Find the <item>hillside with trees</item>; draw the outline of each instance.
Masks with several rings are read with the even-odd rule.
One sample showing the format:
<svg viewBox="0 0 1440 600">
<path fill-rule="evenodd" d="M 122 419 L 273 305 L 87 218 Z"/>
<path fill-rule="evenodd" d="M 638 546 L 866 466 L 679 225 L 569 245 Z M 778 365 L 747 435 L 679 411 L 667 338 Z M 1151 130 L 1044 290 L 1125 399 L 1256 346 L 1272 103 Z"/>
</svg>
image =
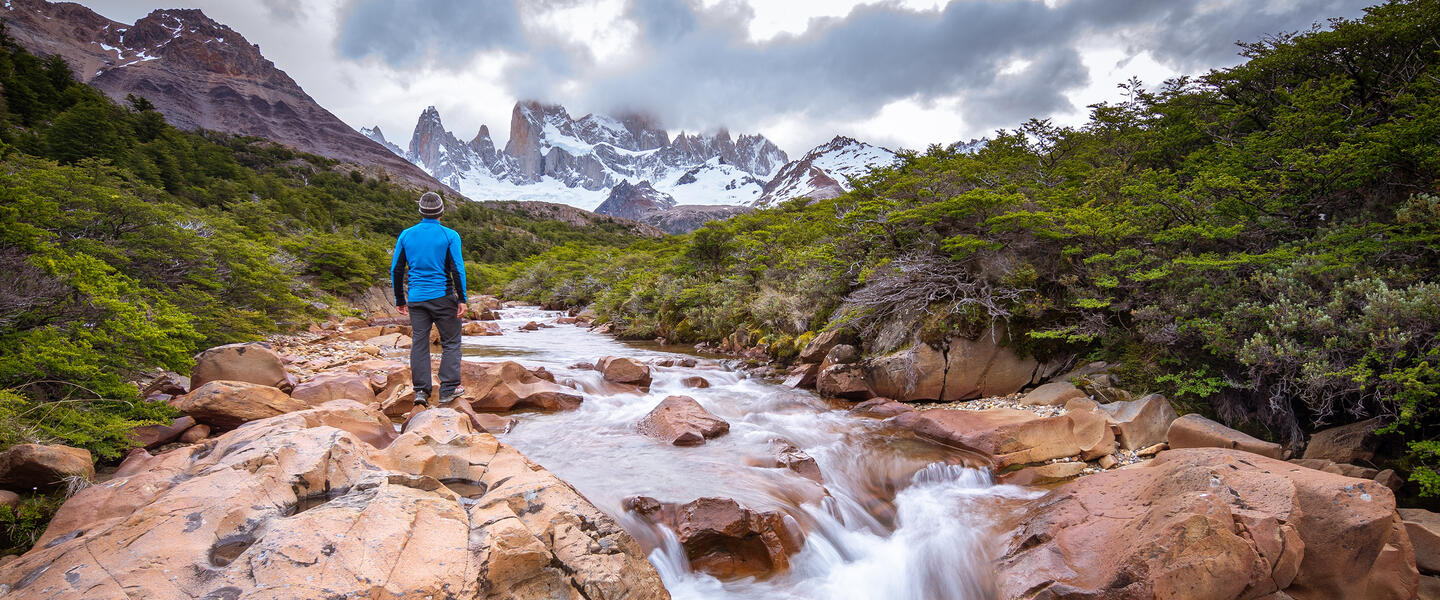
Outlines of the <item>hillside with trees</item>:
<svg viewBox="0 0 1440 600">
<path fill-rule="evenodd" d="M 887 352 L 909 341 L 1009 331 L 1005 344 L 1037 356 L 1112 361 L 1129 386 L 1164 393 L 1188 411 L 1210 415 L 1263 437 L 1294 445 L 1315 428 L 1381 415 L 1409 454 L 1400 463 L 1422 495 L 1440 495 L 1440 410 L 1440 122 L 1440 1 L 1416 0 L 1374 6 L 1364 17 L 1244 44 L 1244 64 L 1148 89 L 1132 81 L 1123 102 L 1094 106 L 1084 126 L 1060 127 L 1039 119 L 997 134 L 980 152 L 934 146 L 856 181 L 856 189 L 834 200 L 800 200 L 705 226 L 691 235 L 639 242 L 626 248 L 571 243 L 487 273 L 486 283 L 505 296 L 562 305 L 589 306 L 624 335 L 692 343 L 740 339 L 787 360 L 819 331 L 844 326 L 860 331 L 868 354 Z"/>
</svg>

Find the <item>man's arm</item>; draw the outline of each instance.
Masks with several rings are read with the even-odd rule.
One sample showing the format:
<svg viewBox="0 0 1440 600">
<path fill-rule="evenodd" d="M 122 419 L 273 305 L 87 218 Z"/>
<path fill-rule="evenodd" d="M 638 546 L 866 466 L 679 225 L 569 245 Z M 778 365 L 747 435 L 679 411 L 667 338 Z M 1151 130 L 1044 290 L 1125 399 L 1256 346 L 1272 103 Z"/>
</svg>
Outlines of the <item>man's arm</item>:
<svg viewBox="0 0 1440 600">
<path fill-rule="evenodd" d="M 466 286 L 466 276 L 461 248 L 461 241 L 458 234 L 452 231 L 447 252 L 447 269 L 452 280 L 451 284 L 458 295 L 458 315 L 463 316 L 467 308 L 468 296 Z"/>
<path fill-rule="evenodd" d="M 408 265 L 403 246 L 403 233 L 397 240 L 392 259 L 391 274 L 392 283 L 395 299 L 395 305 L 404 311 L 406 307 L 405 281 L 408 270 Z"/>
</svg>

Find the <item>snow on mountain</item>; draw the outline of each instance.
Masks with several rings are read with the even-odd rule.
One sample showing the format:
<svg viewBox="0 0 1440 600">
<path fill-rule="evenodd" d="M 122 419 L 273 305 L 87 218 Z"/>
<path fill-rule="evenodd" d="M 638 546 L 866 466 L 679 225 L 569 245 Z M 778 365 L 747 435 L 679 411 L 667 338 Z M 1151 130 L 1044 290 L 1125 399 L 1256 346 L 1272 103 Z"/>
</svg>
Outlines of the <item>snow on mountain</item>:
<svg viewBox="0 0 1440 600">
<path fill-rule="evenodd" d="M 849 178 L 862 176 L 874 168 L 891 166 L 898 158 L 895 153 L 887 149 L 842 136 L 837 136 L 829 142 L 813 149 L 801 159 L 784 165 L 776 175 L 764 188 L 760 196 L 750 204 L 756 207 L 767 207 L 798 197 L 805 197 L 815 200 L 833 198 L 851 189 Z"/>
<path fill-rule="evenodd" d="M 712 135 L 682 133 L 673 139 L 650 119 L 634 114 L 615 116 L 592 114 L 574 120 L 562 106 L 520 101 L 512 111 L 509 138 L 499 150 L 485 126 L 467 143 L 446 130 L 437 110 L 430 106 L 420 115 L 405 158 L 472 199 L 538 199 L 590 209 L 598 206 L 616 184 L 648 182 L 658 191 L 694 205 L 739 205 L 754 202 L 775 170 L 788 160 L 785 153 L 761 135 L 742 135 L 735 139 L 723 129 Z"/>
<path fill-rule="evenodd" d="M 380 144 L 395 154 L 404 157 L 404 151 L 399 147 L 393 143 L 388 141 L 385 137 L 379 126 L 369 127 L 359 129 L 361 134 Z"/>
</svg>

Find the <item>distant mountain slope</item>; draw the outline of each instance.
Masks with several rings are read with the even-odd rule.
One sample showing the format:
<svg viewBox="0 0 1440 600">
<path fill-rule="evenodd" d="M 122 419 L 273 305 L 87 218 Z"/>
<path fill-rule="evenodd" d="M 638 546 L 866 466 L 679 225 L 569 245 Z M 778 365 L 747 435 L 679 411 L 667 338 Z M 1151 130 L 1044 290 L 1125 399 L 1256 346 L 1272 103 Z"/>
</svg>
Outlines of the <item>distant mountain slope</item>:
<svg viewBox="0 0 1440 600">
<path fill-rule="evenodd" d="M 799 160 L 786 164 L 765 187 L 762 194 L 752 205 L 758 207 L 765 207 L 798 197 L 807 197 L 813 200 L 835 198 L 851 188 L 847 178 L 863 175 L 872 168 L 888 166 L 894 163 L 898 157 L 893 151 L 843 136 L 837 136 L 829 142 L 813 149 Z"/>
<path fill-rule="evenodd" d="M 172 125 L 185 129 L 202 128 L 229 133 L 261 137 L 325 157 L 381 168 L 393 179 L 422 188 L 443 188 L 432 176 L 354 130 L 310 98 L 298 84 L 266 58 L 240 34 L 194 9 L 156 10 L 132 25 L 112 21 L 81 5 L 40 0 L 8 0 L 0 4 L 0 17 L 6 20 L 11 37 L 35 54 L 64 56 L 81 80 L 122 102 L 128 93 L 149 99 Z"/>
<path fill-rule="evenodd" d="M 432 106 L 421 112 L 404 157 L 434 176 L 476 200 L 515 199 L 555 201 L 587 209 L 597 207 L 616 184 L 648 182 L 658 190 L 689 204 L 747 204 L 758 198 L 767 180 L 789 157 L 761 134 L 733 136 L 723 129 L 712 135 L 682 133 L 673 139 L 650 119 L 633 114 L 616 117 L 594 114 L 572 119 L 564 107 L 531 101 L 517 103 L 512 111 L 508 140 L 501 146 L 493 137 L 485 125 L 467 142 L 446 129 L 437 110 Z M 363 130 L 377 143 L 387 143 L 375 127 Z"/>
</svg>

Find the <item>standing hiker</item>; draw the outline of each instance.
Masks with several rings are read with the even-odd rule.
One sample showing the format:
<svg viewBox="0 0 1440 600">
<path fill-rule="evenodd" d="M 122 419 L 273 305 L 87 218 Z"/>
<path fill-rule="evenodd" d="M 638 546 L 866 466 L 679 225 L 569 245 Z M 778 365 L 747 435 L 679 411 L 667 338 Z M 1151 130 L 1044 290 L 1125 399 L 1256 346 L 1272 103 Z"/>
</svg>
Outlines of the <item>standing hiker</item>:
<svg viewBox="0 0 1440 600">
<path fill-rule="evenodd" d="M 410 358 L 416 407 L 426 407 L 433 395 L 431 371 L 430 332 L 432 323 L 438 330 L 442 352 L 438 375 L 440 380 L 439 403 L 449 402 L 461 392 L 461 316 L 467 311 L 465 276 L 459 233 L 440 224 L 438 218 L 443 214 L 445 206 L 440 196 L 433 192 L 426 192 L 419 198 L 419 211 L 423 218 L 421 222 L 403 231 L 398 237 L 392 259 L 391 274 L 397 308 L 401 314 L 409 314 L 412 330 L 412 341 Z"/>
</svg>

